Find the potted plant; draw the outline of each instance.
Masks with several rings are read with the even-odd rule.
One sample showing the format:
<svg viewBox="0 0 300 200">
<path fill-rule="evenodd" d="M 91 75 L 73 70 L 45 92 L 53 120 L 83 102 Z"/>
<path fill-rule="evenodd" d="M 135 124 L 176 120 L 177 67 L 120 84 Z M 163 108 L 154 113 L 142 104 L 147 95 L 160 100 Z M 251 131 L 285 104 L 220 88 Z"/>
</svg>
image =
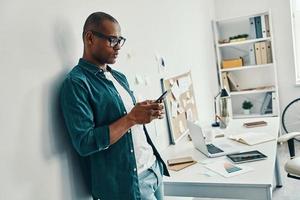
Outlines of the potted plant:
<svg viewBox="0 0 300 200">
<path fill-rule="evenodd" d="M 250 114 L 250 111 L 253 106 L 252 102 L 250 101 L 245 100 L 242 105 L 243 111 L 244 109 L 244 114 L 248 114 L 246 115 Z"/>
</svg>

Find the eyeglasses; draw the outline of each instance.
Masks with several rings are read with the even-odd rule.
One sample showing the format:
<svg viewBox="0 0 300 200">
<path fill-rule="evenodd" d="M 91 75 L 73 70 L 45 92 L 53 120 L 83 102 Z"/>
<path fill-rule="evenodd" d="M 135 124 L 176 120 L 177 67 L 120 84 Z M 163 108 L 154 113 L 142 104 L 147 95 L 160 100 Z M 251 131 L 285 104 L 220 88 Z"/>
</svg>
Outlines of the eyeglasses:
<svg viewBox="0 0 300 200">
<path fill-rule="evenodd" d="M 92 34 L 98 37 L 99 38 L 105 39 L 109 41 L 110 45 L 110 47 L 117 47 L 115 46 L 120 45 L 121 48 L 124 44 L 126 40 L 127 39 L 123 37 L 109 36 L 105 35 L 99 32 L 91 30 Z"/>
</svg>

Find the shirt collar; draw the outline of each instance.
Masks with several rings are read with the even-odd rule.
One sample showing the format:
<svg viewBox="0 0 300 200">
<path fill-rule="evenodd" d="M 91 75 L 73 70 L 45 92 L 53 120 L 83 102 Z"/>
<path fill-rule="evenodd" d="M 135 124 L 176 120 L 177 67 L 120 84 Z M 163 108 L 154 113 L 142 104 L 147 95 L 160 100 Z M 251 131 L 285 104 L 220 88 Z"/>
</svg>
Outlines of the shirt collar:
<svg viewBox="0 0 300 200">
<path fill-rule="evenodd" d="M 106 72 L 104 70 L 99 68 L 98 66 L 87 61 L 81 58 L 80 57 L 78 65 L 91 72 L 95 74 L 99 72 L 102 73 Z M 111 67 L 108 66 L 106 67 L 107 71 L 111 72 L 112 71 Z"/>
</svg>

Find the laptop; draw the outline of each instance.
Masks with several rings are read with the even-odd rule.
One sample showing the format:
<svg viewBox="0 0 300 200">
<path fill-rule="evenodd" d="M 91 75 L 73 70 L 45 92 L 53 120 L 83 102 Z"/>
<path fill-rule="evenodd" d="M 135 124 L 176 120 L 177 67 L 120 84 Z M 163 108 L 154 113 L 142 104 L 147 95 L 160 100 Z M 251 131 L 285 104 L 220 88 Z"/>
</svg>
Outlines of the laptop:
<svg viewBox="0 0 300 200">
<path fill-rule="evenodd" d="M 207 156 L 213 158 L 213 157 L 217 157 L 239 152 L 239 150 L 232 146 L 226 138 L 218 139 L 217 140 L 219 141 L 215 141 L 209 144 L 206 143 L 203 135 L 202 128 L 196 123 L 188 120 L 187 123 L 190 134 L 194 147 Z"/>
</svg>

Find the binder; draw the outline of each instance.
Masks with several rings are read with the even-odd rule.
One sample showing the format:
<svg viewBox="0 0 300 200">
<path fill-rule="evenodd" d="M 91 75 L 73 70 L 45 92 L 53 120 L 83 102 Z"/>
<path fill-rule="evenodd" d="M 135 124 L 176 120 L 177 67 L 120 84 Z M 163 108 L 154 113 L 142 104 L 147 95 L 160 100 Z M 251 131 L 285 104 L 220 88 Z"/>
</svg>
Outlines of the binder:
<svg viewBox="0 0 300 200">
<path fill-rule="evenodd" d="M 226 90 L 230 92 L 229 82 L 228 81 L 227 72 L 222 72 L 222 80 L 223 86 Z"/>
<path fill-rule="evenodd" d="M 271 92 L 267 92 L 265 95 L 265 97 L 262 104 L 260 111 L 261 114 L 265 114 L 272 113 L 272 96 Z"/>
<path fill-rule="evenodd" d="M 261 52 L 261 64 L 267 64 L 267 47 L 266 42 L 260 42 Z"/>
<path fill-rule="evenodd" d="M 265 22 L 266 32 L 266 36 L 269 37 L 270 37 L 270 28 L 269 15 L 265 15 L 264 18 L 265 16 Z"/>
<path fill-rule="evenodd" d="M 256 65 L 256 61 L 255 52 L 254 44 L 250 44 L 249 49 L 249 65 Z"/>
<path fill-rule="evenodd" d="M 255 17 L 254 16 L 255 24 L 256 34 L 256 38 L 262 38 L 262 30 L 261 21 L 261 17 L 259 16 Z"/>
<path fill-rule="evenodd" d="M 227 74 L 230 90 L 231 88 L 231 91 L 240 91 L 241 89 L 240 85 L 238 84 L 236 80 L 237 80 L 233 74 L 229 72 Z"/>
<path fill-rule="evenodd" d="M 267 63 L 272 63 L 273 62 L 272 57 L 272 53 L 271 42 L 269 41 L 266 42 L 267 57 Z"/>
<path fill-rule="evenodd" d="M 254 39 L 256 38 L 256 34 L 255 23 L 254 17 L 252 17 L 249 19 L 250 27 L 249 34 L 249 38 Z"/>
<path fill-rule="evenodd" d="M 254 45 L 255 49 L 255 53 L 256 63 L 258 65 L 262 64 L 261 49 L 261 43 L 255 43 Z"/>
<path fill-rule="evenodd" d="M 272 92 L 272 114 L 274 115 L 278 115 L 277 99 L 276 93 L 274 92 Z"/>
<path fill-rule="evenodd" d="M 260 15 L 261 21 L 262 35 L 263 38 L 266 38 L 267 36 L 266 25 L 265 21 L 265 17 L 263 14 L 261 17 Z"/>
</svg>

